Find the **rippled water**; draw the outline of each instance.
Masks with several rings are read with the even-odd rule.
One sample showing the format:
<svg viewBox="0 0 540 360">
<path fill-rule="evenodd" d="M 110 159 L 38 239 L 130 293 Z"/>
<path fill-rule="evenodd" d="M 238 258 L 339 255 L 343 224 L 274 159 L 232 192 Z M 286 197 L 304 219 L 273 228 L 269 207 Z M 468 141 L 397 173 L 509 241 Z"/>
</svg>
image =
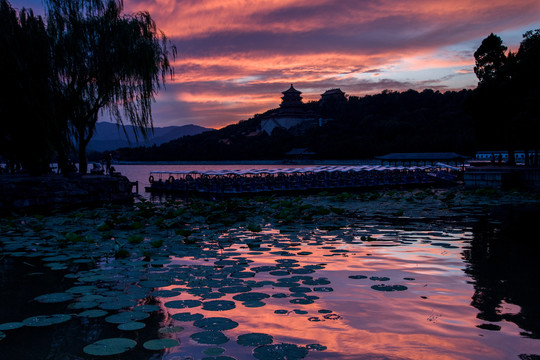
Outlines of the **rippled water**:
<svg viewBox="0 0 540 360">
<path fill-rule="evenodd" d="M 349 221 L 344 228 L 328 222 L 280 225 L 265 222 L 260 232 L 252 232 L 244 226 L 200 228 L 185 241 L 169 227 L 144 229 L 145 239 L 128 259 L 115 259 L 109 255 L 118 250 L 113 243 L 104 249 L 81 240 L 68 247 L 50 245 L 44 240 L 60 227 L 70 232 L 92 229 L 86 236 L 98 236 L 95 229 L 101 222 L 99 217 L 76 214 L 69 217 L 57 216 L 12 227 L 4 226 L 1 235 L 2 246 L 0 296 L 0 329 L 7 323 L 24 321 L 22 328 L 1 330 L 0 359 L 94 359 L 82 350 L 88 345 L 105 338 L 127 338 L 137 342 L 134 348 L 113 359 L 274 359 L 278 358 L 339 359 L 513 359 L 533 359 L 540 354 L 540 295 L 538 259 L 524 237 L 531 232 L 518 232 L 515 223 L 483 216 L 463 223 L 455 220 L 375 219 Z M 114 315 L 134 310 L 146 327 L 138 330 L 118 330 L 119 320 Z M 69 321 L 42 327 L 29 326 L 26 318 L 46 314 L 69 314 Z M 145 349 L 148 340 L 166 338 L 177 340 L 179 344 L 160 351 Z M 68 294 L 69 301 L 44 303 L 33 299 L 49 292 Z M 126 244 L 122 240 L 138 231 L 120 229 L 111 230 L 117 244 Z M 94 318 L 80 315 L 90 309 L 107 311 L 105 315 Z M 150 245 L 154 240 L 164 240 L 164 246 Z M 246 338 L 259 343 L 241 345 Z"/>
</svg>

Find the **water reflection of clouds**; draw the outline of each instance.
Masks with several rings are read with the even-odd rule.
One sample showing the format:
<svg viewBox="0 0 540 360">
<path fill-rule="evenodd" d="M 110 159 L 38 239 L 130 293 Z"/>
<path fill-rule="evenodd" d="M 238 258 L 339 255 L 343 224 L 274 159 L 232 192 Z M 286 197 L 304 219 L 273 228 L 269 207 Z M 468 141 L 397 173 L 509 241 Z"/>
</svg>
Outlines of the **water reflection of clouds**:
<svg viewBox="0 0 540 360">
<path fill-rule="evenodd" d="M 471 230 L 444 232 L 420 232 L 386 229 L 373 236 L 376 240 L 372 242 L 362 241 L 357 237 L 343 234 L 313 230 L 296 233 L 280 233 L 278 229 L 270 229 L 257 234 L 246 233 L 242 230 L 224 234 L 223 238 L 258 240 L 265 251 L 250 248 L 243 243 L 228 242 L 224 255 L 229 254 L 234 259 L 247 259 L 252 261 L 245 270 L 260 266 L 276 265 L 276 260 L 283 257 L 271 253 L 276 250 L 296 255 L 284 258 L 297 261 L 295 269 L 309 265 L 325 265 L 310 276 L 329 279 L 332 292 L 308 292 L 319 297 L 311 304 L 290 304 L 291 297 L 281 298 L 270 297 L 264 300 L 265 306 L 250 309 L 238 301 L 234 309 L 216 313 L 199 308 L 189 309 L 206 316 L 224 316 L 238 322 L 239 327 L 225 332 L 232 340 L 241 334 L 256 332 L 272 334 L 275 343 L 285 342 L 303 345 L 318 343 L 328 347 L 328 351 L 310 354 L 310 358 L 358 358 L 374 356 L 397 358 L 454 359 L 505 359 L 509 353 L 488 339 L 477 336 L 487 331 L 478 329 L 477 310 L 469 305 L 473 289 L 470 279 L 463 271 L 462 252 L 470 240 Z M 375 291 L 370 287 L 377 283 L 406 285 L 408 290 L 391 292 Z M 291 289 L 266 285 L 252 290 L 268 294 L 285 293 L 291 295 Z M 296 276 L 274 276 L 266 272 L 260 272 L 248 280 L 276 282 L 281 278 Z M 520 308 L 504 303 L 499 309 L 500 314 L 514 314 Z M 325 319 L 319 310 L 330 309 L 338 320 Z M 193 264 L 212 265 L 211 261 L 196 259 Z M 350 279 L 349 275 L 364 274 L 366 279 Z M 185 265 L 191 262 L 183 258 L 172 262 Z M 369 277 L 390 278 L 387 282 L 373 280 Z M 234 294 L 228 294 L 220 299 L 231 300 Z M 293 310 L 306 310 L 308 314 L 298 314 Z M 183 294 L 178 299 L 197 298 Z M 432 245 L 447 242 L 450 246 Z M 342 253 L 332 253 L 337 250 L 348 250 Z M 275 314 L 282 309 L 286 314 Z M 396 246 L 386 246 L 389 242 Z M 519 344 L 523 341 L 514 339 Z"/>
</svg>

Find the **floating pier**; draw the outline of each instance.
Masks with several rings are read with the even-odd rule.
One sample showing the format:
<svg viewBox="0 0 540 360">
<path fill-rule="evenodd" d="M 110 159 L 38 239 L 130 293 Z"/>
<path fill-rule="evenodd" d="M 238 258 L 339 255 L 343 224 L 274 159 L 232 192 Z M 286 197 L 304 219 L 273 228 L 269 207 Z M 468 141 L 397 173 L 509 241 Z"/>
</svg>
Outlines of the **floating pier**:
<svg viewBox="0 0 540 360">
<path fill-rule="evenodd" d="M 457 178 L 457 171 L 450 167 L 440 166 L 413 166 L 405 167 L 361 165 L 363 166 L 314 166 L 298 168 L 231 170 L 184 171 L 152 171 L 149 178 L 150 186 L 145 188 L 146 192 L 168 193 L 238 194 L 272 192 L 366 188 L 432 184 L 438 181 L 455 182 Z"/>
</svg>

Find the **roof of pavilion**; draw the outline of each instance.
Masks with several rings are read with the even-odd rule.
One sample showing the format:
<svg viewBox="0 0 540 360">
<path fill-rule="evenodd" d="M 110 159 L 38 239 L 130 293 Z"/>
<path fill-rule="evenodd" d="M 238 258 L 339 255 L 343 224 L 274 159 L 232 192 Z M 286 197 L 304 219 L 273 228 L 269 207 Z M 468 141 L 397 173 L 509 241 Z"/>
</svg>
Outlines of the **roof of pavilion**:
<svg viewBox="0 0 540 360">
<path fill-rule="evenodd" d="M 376 159 L 387 161 L 457 161 L 462 161 L 470 158 L 470 157 L 462 155 L 452 152 L 439 152 L 435 153 L 392 153 L 385 155 L 376 157 Z"/>
</svg>

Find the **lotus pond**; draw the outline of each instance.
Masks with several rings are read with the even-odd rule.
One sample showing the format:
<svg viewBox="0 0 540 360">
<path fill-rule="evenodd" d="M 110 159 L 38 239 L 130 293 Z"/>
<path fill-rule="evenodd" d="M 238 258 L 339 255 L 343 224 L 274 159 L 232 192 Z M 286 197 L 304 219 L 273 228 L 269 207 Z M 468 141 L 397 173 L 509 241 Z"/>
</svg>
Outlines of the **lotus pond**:
<svg viewBox="0 0 540 360">
<path fill-rule="evenodd" d="M 61 213 L 0 219 L 0 359 L 9 359 L 291 359 L 540 359 L 540 289 L 538 256 L 525 240 L 532 234 L 521 225 L 487 214 L 485 208 L 476 207 L 457 216 L 402 216 L 404 212 L 366 215 L 361 198 L 342 195 L 337 203 L 324 200 L 308 202 L 303 198 L 259 198 L 213 201 L 195 200 L 156 204 L 146 201 L 124 207 L 112 206 Z M 412 208 L 420 204 L 407 200 L 406 205 Z"/>
</svg>

